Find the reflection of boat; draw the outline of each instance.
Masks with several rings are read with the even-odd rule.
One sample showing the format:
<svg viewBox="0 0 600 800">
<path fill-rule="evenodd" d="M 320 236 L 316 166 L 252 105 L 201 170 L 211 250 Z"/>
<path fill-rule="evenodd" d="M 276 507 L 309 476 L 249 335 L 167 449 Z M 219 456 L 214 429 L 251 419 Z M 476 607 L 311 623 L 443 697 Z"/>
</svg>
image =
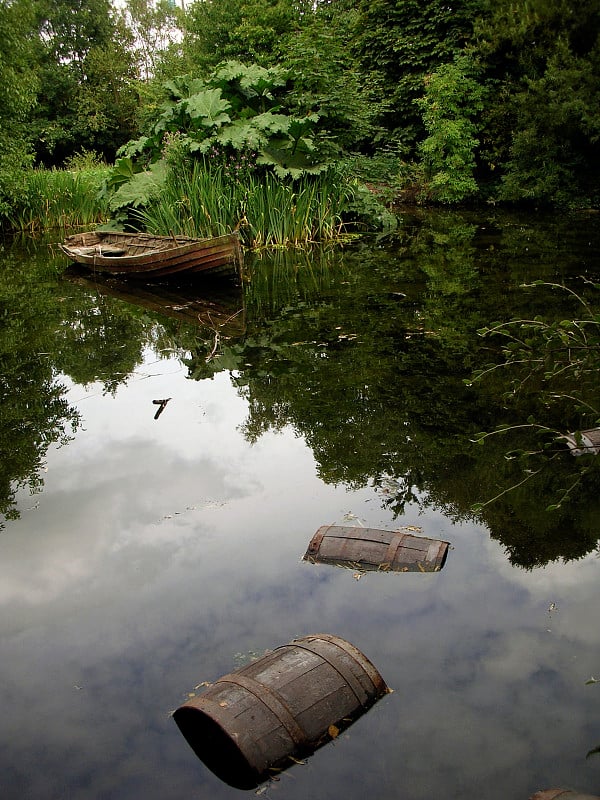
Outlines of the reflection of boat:
<svg viewBox="0 0 600 800">
<path fill-rule="evenodd" d="M 59 246 L 70 259 L 95 271 L 116 275 L 143 278 L 150 278 L 201 273 L 239 275 L 242 263 L 242 253 L 238 234 L 234 233 L 207 239 L 197 239 L 181 236 L 155 236 L 143 233 L 126 233 L 103 231 L 92 231 L 69 236 Z"/>
<path fill-rule="evenodd" d="M 201 289 L 197 284 L 177 285 L 172 283 L 164 284 L 150 284 L 132 283 L 108 276 L 98 275 L 92 278 L 87 272 L 79 271 L 79 267 L 72 267 L 64 273 L 68 279 L 98 291 L 101 295 L 106 295 L 180 321 L 222 332 L 232 336 L 241 336 L 245 331 L 245 313 L 241 288 L 222 284 L 203 284 Z"/>
</svg>

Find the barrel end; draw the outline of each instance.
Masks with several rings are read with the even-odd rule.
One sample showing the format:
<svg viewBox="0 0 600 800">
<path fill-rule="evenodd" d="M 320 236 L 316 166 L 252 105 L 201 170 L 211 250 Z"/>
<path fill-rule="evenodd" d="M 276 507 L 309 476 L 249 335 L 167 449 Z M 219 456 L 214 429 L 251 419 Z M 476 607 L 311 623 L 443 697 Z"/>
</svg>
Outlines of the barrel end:
<svg viewBox="0 0 600 800">
<path fill-rule="evenodd" d="M 174 712 L 173 717 L 180 731 L 196 755 L 210 771 L 227 784 L 235 788 L 246 790 L 255 788 L 261 783 L 261 778 L 247 761 L 238 745 L 226 731 L 211 717 L 191 705 L 183 705 Z"/>
</svg>

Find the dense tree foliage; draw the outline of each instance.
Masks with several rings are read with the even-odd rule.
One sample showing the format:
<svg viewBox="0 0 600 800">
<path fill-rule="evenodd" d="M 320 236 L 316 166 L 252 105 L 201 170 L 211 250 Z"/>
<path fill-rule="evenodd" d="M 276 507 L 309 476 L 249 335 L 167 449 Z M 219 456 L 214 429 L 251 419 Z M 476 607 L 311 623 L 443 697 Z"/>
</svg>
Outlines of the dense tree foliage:
<svg viewBox="0 0 600 800">
<path fill-rule="evenodd" d="M 35 148 L 39 161 L 48 164 L 58 164 L 78 151 L 94 150 L 111 159 L 125 132 L 132 133 L 136 95 L 134 80 L 133 58 L 128 46 L 132 44 L 132 38 L 122 24 L 118 24 L 112 12 L 110 0 L 38 0 L 36 6 L 40 45 L 38 72 L 41 90 L 34 116 Z"/>
<path fill-rule="evenodd" d="M 336 158 L 390 156 L 384 176 L 397 189 L 417 184 L 422 199 L 451 203 L 468 199 L 562 205 L 598 204 L 600 113 L 600 11 L 596 0 L 584 0 L 576 6 L 567 0 L 459 0 L 451 4 L 436 0 L 239 0 L 196 0 L 182 4 L 167 0 L 32 0 L 1 0 L 0 5 L 0 123 L 3 133 L 0 150 L 15 165 L 29 152 L 41 163 L 57 167 L 79 152 L 94 151 L 110 160 L 127 139 L 135 139 L 160 112 L 161 84 L 184 74 L 207 81 L 226 60 L 282 70 L 292 77 L 281 99 L 288 111 L 299 116 L 317 114 Z"/>
<path fill-rule="evenodd" d="M 312 4 L 304 0 L 203 0 L 191 4 L 185 24 L 186 34 L 186 46 L 191 62 L 202 71 L 212 70 L 223 59 L 236 59 L 268 66 L 285 60 L 285 40 L 290 31 L 301 27 L 304 18 L 312 9 Z"/>
<path fill-rule="evenodd" d="M 452 61 L 471 38 L 473 23 L 482 9 L 482 0 L 457 0 L 452 4 L 439 0 L 358 0 L 360 18 L 354 43 L 366 81 L 371 81 L 380 96 L 386 98 L 387 106 L 382 122 L 387 131 L 405 148 L 413 148 L 423 133 L 423 125 L 414 101 L 423 95 L 424 79 L 439 66 Z"/>
<path fill-rule="evenodd" d="M 579 198 L 589 201 L 598 201 L 600 116 L 600 8 L 595 0 L 584 0 L 576 6 L 566 0 L 534 0 L 518 3 L 503 0 L 490 4 L 490 14 L 478 20 L 476 54 L 486 68 L 485 81 L 494 92 L 486 107 L 482 158 L 491 170 L 500 174 L 499 199 L 566 202 Z"/>
<path fill-rule="evenodd" d="M 38 83 L 35 71 L 31 69 L 35 46 L 28 36 L 33 22 L 30 3 L 23 0 L 8 1 L 2 0 L 0 4 L 0 168 L 5 168 L 8 164 L 20 163 L 28 151 L 30 138 L 27 129 L 27 115 L 35 104 Z"/>
</svg>

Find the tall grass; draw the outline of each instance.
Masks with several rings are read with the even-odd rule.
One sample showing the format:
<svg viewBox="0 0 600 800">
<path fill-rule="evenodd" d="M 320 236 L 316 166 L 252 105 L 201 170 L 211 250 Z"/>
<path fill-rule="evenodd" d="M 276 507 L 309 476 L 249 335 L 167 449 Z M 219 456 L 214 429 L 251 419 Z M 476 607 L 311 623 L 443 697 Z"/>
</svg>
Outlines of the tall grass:
<svg viewBox="0 0 600 800">
<path fill-rule="evenodd" d="M 2 186 L 4 197 L 4 225 L 14 231 L 33 233 L 54 229 L 66 229 L 87 226 L 106 220 L 109 216 L 107 201 L 100 198 L 100 189 L 108 173 L 108 167 L 97 167 L 93 169 L 81 170 L 55 170 L 39 169 L 23 170 L 9 182 L 3 181 Z"/>
<path fill-rule="evenodd" d="M 161 235 L 175 234 L 203 237 L 219 235 L 239 228 L 244 244 L 254 248 L 280 246 L 301 246 L 316 242 L 330 241 L 338 237 L 343 229 L 343 213 L 355 192 L 354 183 L 341 168 L 333 168 L 318 176 L 309 176 L 293 181 L 279 179 L 271 174 L 249 175 L 243 182 L 231 181 L 222 168 L 196 163 L 190 170 L 171 170 L 161 195 L 138 214 L 142 226 L 150 232 Z"/>
</svg>

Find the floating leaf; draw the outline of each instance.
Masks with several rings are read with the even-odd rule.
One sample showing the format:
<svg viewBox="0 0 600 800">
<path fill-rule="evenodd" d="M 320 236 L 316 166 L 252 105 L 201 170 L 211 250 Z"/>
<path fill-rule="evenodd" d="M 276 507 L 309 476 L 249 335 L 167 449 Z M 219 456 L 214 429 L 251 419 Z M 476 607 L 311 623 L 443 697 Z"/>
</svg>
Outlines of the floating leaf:
<svg viewBox="0 0 600 800">
<path fill-rule="evenodd" d="M 333 739 L 337 738 L 340 732 L 338 727 L 333 724 L 331 724 L 328 728 L 328 732 L 329 736 Z"/>
</svg>

